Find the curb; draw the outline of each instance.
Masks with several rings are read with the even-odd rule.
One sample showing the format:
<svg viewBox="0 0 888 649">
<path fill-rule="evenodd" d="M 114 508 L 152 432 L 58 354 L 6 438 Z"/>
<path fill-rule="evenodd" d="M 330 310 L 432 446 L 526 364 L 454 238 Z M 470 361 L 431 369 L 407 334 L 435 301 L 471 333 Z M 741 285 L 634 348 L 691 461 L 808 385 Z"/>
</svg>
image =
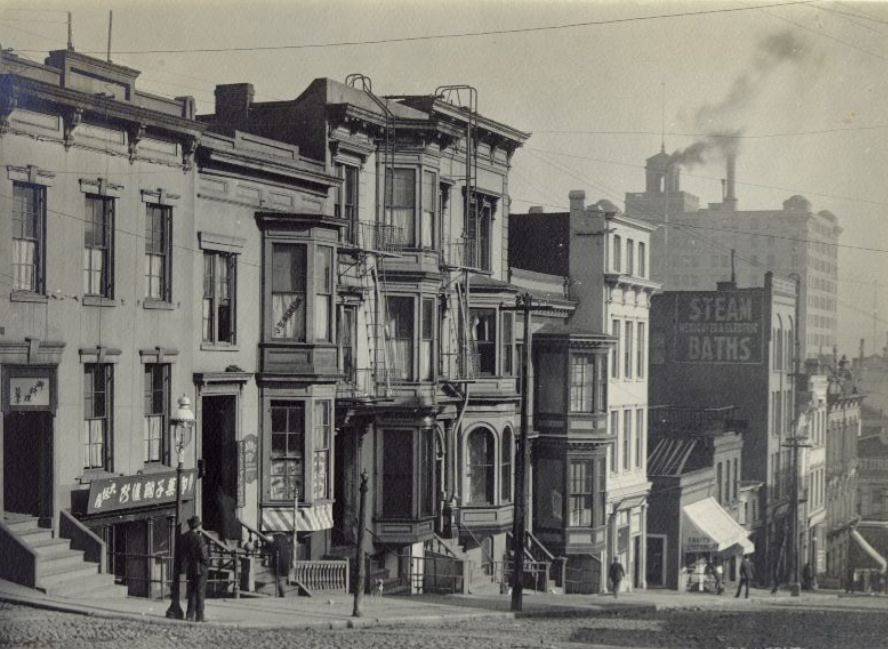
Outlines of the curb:
<svg viewBox="0 0 888 649">
<path fill-rule="evenodd" d="M 264 624 L 259 623 L 227 622 L 220 620 L 208 620 L 205 624 L 232 628 L 277 630 L 286 629 L 340 630 L 379 627 L 401 627 L 415 625 L 437 625 L 450 622 L 486 619 L 524 619 L 596 617 L 624 613 L 651 613 L 659 609 L 656 605 L 645 604 L 622 606 L 603 606 L 598 608 L 578 607 L 561 607 L 517 612 L 507 611 L 488 611 L 468 613 L 434 614 L 395 618 L 365 617 L 325 621 L 306 621 L 302 623 L 285 625 L 272 623 Z M 105 619 L 135 621 L 146 623 L 180 626 L 188 622 L 163 617 L 120 611 L 48 599 L 14 595 L 0 592 L 0 602 L 4 602 L 39 609 Z"/>
</svg>

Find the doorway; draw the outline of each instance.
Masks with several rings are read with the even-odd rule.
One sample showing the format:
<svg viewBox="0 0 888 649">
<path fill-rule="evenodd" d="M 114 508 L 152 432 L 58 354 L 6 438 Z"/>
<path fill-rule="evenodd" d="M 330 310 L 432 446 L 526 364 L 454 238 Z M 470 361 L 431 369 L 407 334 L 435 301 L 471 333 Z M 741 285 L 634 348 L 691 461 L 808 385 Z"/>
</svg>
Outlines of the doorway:
<svg viewBox="0 0 888 649">
<path fill-rule="evenodd" d="M 666 539 L 664 536 L 652 535 L 648 535 L 647 539 L 646 566 L 646 581 L 648 587 L 660 587 L 665 586 L 665 547 Z"/>
<path fill-rule="evenodd" d="M 204 465 L 204 475 L 202 481 L 202 491 L 201 516 L 206 529 L 216 531 L 222 539 L 240 539 L 240 529 L 234 514 L 237 504 L 238 458 L 236 436 L 237 397 L 233 395 L 203 396 L 201 407 L 201 446 Z"/>
<path fill-rule="evenodd" d="M 29 412 L 12 412 L 3 416 L 3 506 L 5 511 L 26 514 L 41 518 L 41 524 L 51 524 L 53 507 L 52 498 L 52 455 L 53 415 L 48 412 L 33 411 Z"/>
</svg>

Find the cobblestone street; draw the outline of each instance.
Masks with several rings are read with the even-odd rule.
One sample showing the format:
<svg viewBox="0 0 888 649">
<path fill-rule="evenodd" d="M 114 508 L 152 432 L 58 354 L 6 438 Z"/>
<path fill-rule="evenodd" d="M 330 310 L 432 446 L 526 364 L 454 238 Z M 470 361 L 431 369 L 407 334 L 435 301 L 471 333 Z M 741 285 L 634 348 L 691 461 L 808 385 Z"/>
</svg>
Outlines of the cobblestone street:
<svg viewBox="0 0 888 649">
<path fill-rule="evenodd" d="M 747 611 L 705 610 L 671 610 L 648 614 L 612 614 L 590 617 L 461 620 L 457 623 L 339 630 L 248 629 L 210 624 L 203 625 L 97 618 L 0 603 L 0 646 L 21 648 L 72 649 L 99 647 L 125 647 L 129 649 L 156 649 L 164 647 L 232 647 L 249 646 L 255 649 L 286 647 L 365 649 L 401 647 L 496 649 L 542 647 L 562 649 L 603 646 L 668 649 L 761 649 L 772 648 L 827 649 L 887 647 L 888 627 L 884 607 L 804 609 L 800 607 Z"/>
</svg>

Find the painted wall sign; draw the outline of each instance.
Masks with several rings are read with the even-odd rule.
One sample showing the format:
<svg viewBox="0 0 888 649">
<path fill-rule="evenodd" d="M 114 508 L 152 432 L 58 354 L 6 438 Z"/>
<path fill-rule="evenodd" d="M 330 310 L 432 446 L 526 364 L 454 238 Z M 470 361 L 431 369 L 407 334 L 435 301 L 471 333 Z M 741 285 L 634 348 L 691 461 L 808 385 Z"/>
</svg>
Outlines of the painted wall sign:
<svg viewBox="0 0 888 649">
<path fill-rule="evenodd" d="M 244 474 L 246 484 L 251 484 L 257 481 L 258 475 L 258 436 L 250 434 L 244 437 L 242 441 Z"/>
<path fill-rule="evenodd" d="M 158 505 L 176 502 L 176 471 L 107 478 L 91 481 L 86 513 L 91 514 Z M 196 471 L 192 469 L 182 471 L 182 484 L 181 491 L 183 500 L 193 499 L 196 477 Z"/>
<path fill-rule="evenodd" d="M 715 292 L 682 292 L 676 294 L 675 309 L 675 338 L 674 353 L 676 361 L 701 364 L 732 363 L 751 364 L 762 364 L 764 335 L 762 300 L 761 293 L 746 291 L 719 291 Z"/>
</svg>

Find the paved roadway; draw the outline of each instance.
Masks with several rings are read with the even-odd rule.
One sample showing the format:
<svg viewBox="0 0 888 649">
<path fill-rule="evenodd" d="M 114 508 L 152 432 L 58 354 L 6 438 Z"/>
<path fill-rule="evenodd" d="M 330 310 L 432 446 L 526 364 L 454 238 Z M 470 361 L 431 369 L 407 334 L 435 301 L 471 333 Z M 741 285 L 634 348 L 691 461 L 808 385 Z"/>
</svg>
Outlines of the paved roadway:
<svg viewBox="0 0 888 649">
<path fill-rule="evenodd" d="M 810 598 L 802 600 L 757 601 L 740 604 L 733 602 L 699 599 L 700 605 L 647 611 L 628 609 L 569 617 L 512 619 L 504 616 L 349 629 L 251 628 L 221 624 L 172 623 L 167 621 L 95 617 L 0 603 L 0 647 L 63 649 L 99 648 L 152 649 L 167 647 L 195 649 L 304 647 L 308 649 L 384 649 L 395 648 L 464 649 L 590 649 L 596 647 L 628 647 L 638 649 L 869 649 L 888 648 L 888 598 Z"/>
</svg>

